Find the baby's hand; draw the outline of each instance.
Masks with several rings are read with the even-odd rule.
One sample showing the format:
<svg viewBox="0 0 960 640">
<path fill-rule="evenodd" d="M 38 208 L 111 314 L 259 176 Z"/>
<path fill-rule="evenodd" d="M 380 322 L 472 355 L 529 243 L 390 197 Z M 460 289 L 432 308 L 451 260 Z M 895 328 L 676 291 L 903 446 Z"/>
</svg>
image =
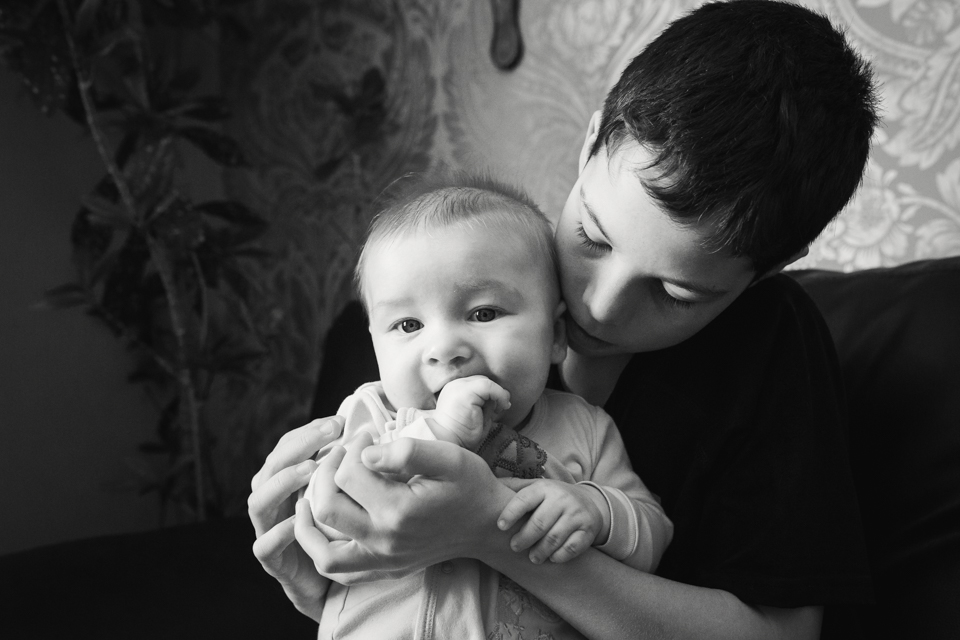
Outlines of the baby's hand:
<svg viewBox="0 0 960 640">
<path fill-rule="evenodd" d="M 475 375 L 454 380 L 445 385 L 438 398 L 436 409 L 427 413 L 427 417 L 452 433 L 463 447 L 472 450 L 478 446 L 494 420 L 510 407 L 510 393 L 485 376 Z"/>
<path fill-rule="evenodd" d="M 597 540 L 605 541 L 609 532 L 609 509 L 603 496 L 596 488 L 583 484 L 573 484 L 547 479 L 524 481 L 509 478 L 501 480 L 511 488 L 522 487 L 506 506 L 498 519 L 498 526 L 502 531 L 510 530 L 527 512 L 532 514 L 511 541 L 511 548 L 515 551 L 522 551 L 533 546 L 529 556 L 532 563 L 539 564 L 548 558 L 557 563 L 569 561 L 593 546 Z"/>
</svg>

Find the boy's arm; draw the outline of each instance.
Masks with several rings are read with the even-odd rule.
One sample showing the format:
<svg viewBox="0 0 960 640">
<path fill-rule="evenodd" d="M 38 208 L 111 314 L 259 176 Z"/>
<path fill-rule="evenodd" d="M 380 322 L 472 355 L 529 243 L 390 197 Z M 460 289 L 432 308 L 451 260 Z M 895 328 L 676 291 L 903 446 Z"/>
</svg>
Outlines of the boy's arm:
<svg viewBox="0 0 960 640">
<path fill-rule="evenodd" d="M 304 547 L 320 568 L 330 573 L 370 571 L 385 567 L 422 567 L 458 557 L 474 557 L 520 584 L 588 637 L 597 639 L 630 637 L 645 638 L 703 638 L 815 640 L 819 636 L 820 607 L 785 609 L 749 606 L 728 592 L 679 583 L 637 570 L 593 549 L 570 562 L 534 564 L 508 547 L 513 531 L 499 531 L 493 522 L 513 495 L 496 479 L 478 456 L 450 444 L 407 439 L 374 448 L 360 460 L 360 450 L 348 452 L 341 467 L 344 487 L 350 497 L 340 495 L 324 516 L 352 537 L 352 543 L 304 543 Z M 414 486 L 385 480 L 383 474 L 402 473 L 418 477 Z M 436 523 L 440 518 L 444 522 L 443 535 L 438 534 Z"/>
<path fill-rule="evenodd" d="M 822 607 L 807 607 L 788 609 L 749 606 L 728 592 L 683 584 L 637 570 L 593 549 L 567 563 L 532 564 L 525 557 L 508 551 L 505 542 L 490 541 L 480 560 L 524 587 L 588 637 L 599 640 L 629 637 L 657 639 L 662 638 L 732 640 L 818 640 L 820 633 Z"/>
</svg>

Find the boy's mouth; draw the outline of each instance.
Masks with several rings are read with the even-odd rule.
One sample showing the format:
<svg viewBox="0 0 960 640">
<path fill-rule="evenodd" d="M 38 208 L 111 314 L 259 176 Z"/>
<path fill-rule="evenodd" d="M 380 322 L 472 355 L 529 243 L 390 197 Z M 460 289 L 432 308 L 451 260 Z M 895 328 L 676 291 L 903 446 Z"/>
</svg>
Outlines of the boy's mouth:
<svg viewBox="0 0 960 640">
<path fill-rule="evenodd" d="M 595 348 L 610 347 L 609 343 L 589 333 L 577 323 L 568 312 L 565 317 L 566 323 L 566 327 L 569 339 L 575 344 L 590 346 Z"/>
</svg>

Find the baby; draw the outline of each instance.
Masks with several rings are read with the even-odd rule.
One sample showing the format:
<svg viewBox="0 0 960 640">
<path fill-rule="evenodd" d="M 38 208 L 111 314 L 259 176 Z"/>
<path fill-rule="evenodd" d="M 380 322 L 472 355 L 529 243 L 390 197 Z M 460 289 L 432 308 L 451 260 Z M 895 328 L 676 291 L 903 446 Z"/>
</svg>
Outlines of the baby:
<svg viewBox="0 0 960 640">
<path fill-rule="evenodd" d="M 641 570 L 653 571 L 671 538 L 672 526 L 656 500 L 633 471 L 616 427 L 605 412 L 574 395 L 545 389 L 551 365 L 564 360 L 566 343 L 554 248 L 550 223 L 523 194 L 484 178 L 461 177 L 438 183 L 419 182 L 396 197 L 373 221 L 355 273 L 359 294 L 366 309 L 381 380 L 361 386 L 337 411 L 346 421 L 340 445 L 366 430 L 381 442 L 399 437 L 444 439 L 478 452 L 498 475 L 534 479 L 504 508 L 497 525 L 506 531 L 531 514 L 511 542 L 515 551 L 530 549 L 530 560 L 564 562 L 592 547 Z M 575 630 L 513 582 L 474 560 L 459 559 L 404 576 L 383 574 L 391 579 L 351 586 L 332 583 L 326 597 L 318 637 L 413 638 L 421 629 L 433 628 L 438 637 L 479 638 L 516 633 L 522 626 L 533 637 L 580 638 Z M 316 504 L 314 476 L 305 493 Z M 338 533 L 317 523 L 329 537 Z"/>
</svg>

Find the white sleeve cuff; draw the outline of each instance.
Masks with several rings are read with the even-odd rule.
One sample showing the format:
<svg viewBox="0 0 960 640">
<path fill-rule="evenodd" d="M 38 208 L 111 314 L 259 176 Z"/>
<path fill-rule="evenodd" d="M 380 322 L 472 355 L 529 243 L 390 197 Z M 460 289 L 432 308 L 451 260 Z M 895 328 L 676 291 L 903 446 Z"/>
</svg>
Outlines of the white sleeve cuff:
<svg viewBox="0 0 960 640">
<path fill-rule="evenodd" d="M 639 539 L 639 529 L 636 512 L 629 499 L 622 491 L 608 487 L 604 487 L 589 481 L 584 481 L 577 484 L 588 485 L 598 490 L 604 498 L 608 506 L 610 518 L 610 523 L 607 541 L 594 547 L 617 560 L 624 560 L 636 552 Z"/>
</svg>

